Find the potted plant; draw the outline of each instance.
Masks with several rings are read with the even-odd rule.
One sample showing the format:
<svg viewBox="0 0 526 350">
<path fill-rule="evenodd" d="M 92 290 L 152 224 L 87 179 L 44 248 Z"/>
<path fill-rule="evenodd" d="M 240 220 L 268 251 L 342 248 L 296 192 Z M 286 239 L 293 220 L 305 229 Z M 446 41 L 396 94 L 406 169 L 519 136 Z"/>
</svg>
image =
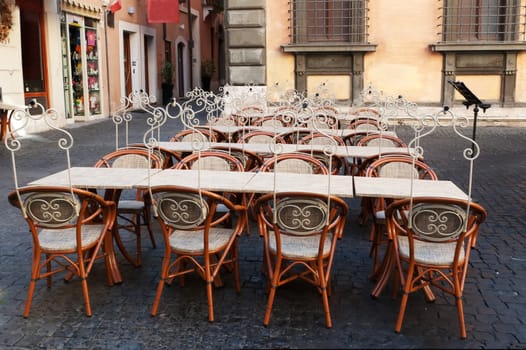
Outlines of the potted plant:
<svg viewBox="0 0 526 350">
<path fill-rule="evenodd" d="M 210 84 L 212 77 L 216 70 L 214 61 L 210 59 L 207 59 L 202 61 L 201 66 L 201 72 L 202 88 L 205 90 L 210 90 Z"/>
<path fill-rule="evenodd" d="M 163 105 L 168 104 L 173 96 L 173 88 L 174 86 L 173 81 L 173 77 L 174 69 L 172 63 L 166 60 L 163 64 L 161 71 L 162 85 L 162 97 Z"/>
<path fill-rule="evenodd" d="M 5 0 L 0 0 L 0 42 L 7 40 L 10 32 L 13 25 L 13 19 L 12 8 L 10 4 Z"/>
</svg>

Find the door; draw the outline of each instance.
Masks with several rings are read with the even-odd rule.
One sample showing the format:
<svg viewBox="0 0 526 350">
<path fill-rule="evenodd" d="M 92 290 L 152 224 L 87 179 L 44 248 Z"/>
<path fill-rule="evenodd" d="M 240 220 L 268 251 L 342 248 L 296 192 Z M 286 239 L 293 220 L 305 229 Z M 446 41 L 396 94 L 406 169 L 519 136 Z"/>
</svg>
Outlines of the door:
<svg viewBox="0 0 526 350">
<path fill-rule="evenodd" d="M 185 53 L 184 46 L 186 46 L 182 43 L 178 43 L 177 48 L 177 81 L 178 91 L 179 97 L 180 97 L 184 96 L 185 92 L 184 77 L 184 51 Z"/>
<path fill-rule="evenodd" d="M 123 61 L 124 67 L 125 89 L 125 96 L 129 96 L 132 92 L 132 72 L 131 57 L 131 53 L 130 32 L 123 32 L 123 56 L 124 54 Z"/>
<path fill-rule="evenodd" d="M 98 36 L 97 32 L 98 28 L 98 21 L 92 18 L 79 16 L 80 15 L 67 14 L 65 27 L 67 31 L 66 36 L 67 40 L 65 44 L 68 60 L 70 97 L 66 99 L 70 104 L 70 108 L 67 109 L 76 119 L 81 120 L 87 117 L 101 114 L 100 87 L 100 73 Z"/>
<path fill-rule="evenodd" d="M 27 104 L 34 98 L 46 108 L 50 107 L 49 102 L 46 55 L 46 37 L 44 31 L 44 16 L 42 0 L 17 0 L 16 3 L 20 9 L 20 26 L 21 32 L 22 62 L 25 104 Z"/>
<path fill-rule="evenodd" d="M 148 35 L 144 35 L 144 64 L 143 68 L 144 72 L 144 83 L 143 85 L 144 91 L 148 96 L 149 94 L 149 86 L 150 82 L 149 71 L 149 55 L 148 50 L 150 45 L 150 41 L 151 39 Z"/>
</svg>

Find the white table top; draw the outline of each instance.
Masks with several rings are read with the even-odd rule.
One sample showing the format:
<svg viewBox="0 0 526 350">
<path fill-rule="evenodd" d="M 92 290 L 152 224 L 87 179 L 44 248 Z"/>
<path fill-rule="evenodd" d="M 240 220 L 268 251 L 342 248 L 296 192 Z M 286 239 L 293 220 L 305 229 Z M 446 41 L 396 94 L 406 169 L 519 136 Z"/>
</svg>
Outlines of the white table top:
<svg viewBox="0 0 526 350">
<path fill-rule="evenodd" d="M 467 195 L 451 181 L 443 180 L 421 180 L 415 179 L 411 185 L 411 179 L 354 177 L 356 195 L 353 194 L 352 176 L 339 175 L 320 175 L 285 173 L 245 172 L 201 171 L 198 181 L 198 171 L 192 170 L 164 170 L 153 175 L 148 183 L 147 178 L 136 185 L 143 188 L 150 186 L 167 185 L 177 185 L 196 188 L 199 180 L 202 189 L 214 191 L 239 192 L 246 193 L 267 193 L 275 191 L 280 192 L 293 192 L 328 193 L 328 186 L 330 181 L 330 193 L 344 198 L 363 197 L 405 198 L 410 196 L 412 191 L 414 197 L 430 196 L 431 197 L 467 199 Z"/>
<path fill-rule="evenodd" d="M 90 188 L 103 189 L 130 189 L 135 188 L 135 185 L 142 180 L 148 179 L 149 174 L 148 170 L 153 174 L 160 171 L 160 169 L 147 169 L 125 168 L 106 168 L 84 167 L 73 167 L 70 169 L 71 177 L 71 186 L 86 189 Z M 64 186 L 69 186 L 68 174 L 67 169 L 42 178 L 29 183 L 31 185 L 41 185 Z"/>
<path fill-rule="evenodd" d="M 272 132 L 279 135 L 291 132 L 308 132 L 312 131 L 312 129 L 300 127 L 284 127 L 262 126 L 235 126 L 215 125 L 210 126 L 203 126 L 199 128 L 207 128 L 221 132 L 225 134 L 230 134 L 238 132 L 245 130 L 245 134 L 252 131 L 259 131 Z M 341 129 L 321 129 L 319 131 L 328 135 L 331 135 L 343 137 L 345 136 L 363 132 L 365 130 Z M 383 131 L 382 133 L 386 135 L 396 136 L 396 133 L 392 131 Z M 369 131 L 370 134 L 375 134 L 379 132 L 373 131 Z M 316 129 L 314 132 L 318 132 Z"/>
<path fill-rule="evenodd" d="M 375 156 L 381 153 L 400 152 L 409 152 L 408 148 L 392 147 L 364 146 L 335 146 L 335 155 L 346 157 L 366 158 Z M 229 143 L 205 142 L 202 144 L 203 150 L 218 146 L 226 147 L 230 146 L 234 148 L 250 151 L 260 154 L 272 154 L 269 144 L 247 143 Z M 277 148 L 278 153 L 289 153 L 304 150 L 323 150 L 328 146 L 322 145 L 311 145 L 289 144 L 279 144 Z M 184 152 L 193 152 L 195 145 L 191 142 L 159 142 L 158 145 L 161 149 L 166 149 L 171 151 Z"/>
<path fill-rule="evenodd" d="M 255 173 L 249 172 L 210 171 L 206 170 L 199 171 L 195 170 L 181 170 L 167 169 L 153 175 L 149 179 L 144 179 L 136 184 L 140 188 L 146 188 L 149 186 L 155 186 L 174 185 L 186 187 L 196 188 L 200 187 L 205 190 L 221 192 L 246 192 L 244 186 L 254 177 Z"/>
<path fill-rule="evenodd" d="M 344 198 L 363 197 L 374 197 L 401 198 L 410 197 L 412 191 L 414 197 L 430 196 L 430 197 L 467 199 L 467 195 L 451 181 L 443 180 L 418 180 L 389 178 L 354 177 L 355 187 L 355 195 L 353 192 L 352 177 L 341 175 L 319 175 L 284 173 L 209 171 L 183 170 L 164 170 L 152 169 L 148 180 L 148 169 L 97 168 L 87 167 L 72 167 L 71 170 L 72 186 L 80 188 L 113 189 L 148 188 L 149 186 L 174 185 L 196 188 L 200 185 L 201 189 L 220 192 L 260 193 L 279 192 L 290 192 L 329 193 L 328 188 L 330 181 L 330 193 Z M 29 183 L 33 185 L 53 185 L 68 186 L 67 170 L 64 170 Z"/>
<path fill-rule="evenodd" d="M 19 109 L 23 110 L 27 109 L 27 107 L 22 105 L 8 104 L 10 103 L 1 102 L 0 100 L 0 110 L 12 110 Z"/>
</svg>

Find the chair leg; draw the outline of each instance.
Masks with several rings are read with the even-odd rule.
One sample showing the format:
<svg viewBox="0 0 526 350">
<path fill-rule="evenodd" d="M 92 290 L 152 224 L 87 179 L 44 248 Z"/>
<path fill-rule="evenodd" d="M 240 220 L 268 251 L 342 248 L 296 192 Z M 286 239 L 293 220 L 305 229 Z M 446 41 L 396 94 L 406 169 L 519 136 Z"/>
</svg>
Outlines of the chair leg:
<svg viewBox="0 0 526 350">
<path fill-rule="evenodd" d="M 137 215 L 137 222 L 135 226 L 136 244 L 136 267 L 138 267 L 142 265 L 142 241 L 140 223 L 140 215 Z"/>
<path fill-rule="evenodd" d="M 327 289 L 326 287 L 322 287 L 322 297 L 324 310 L 326 323 L 326 327 L 328 328 L 332 328 L 332 322 L 331 317 L 329 304 L 328 297 Z"/>
<path fill-rule="evenodd" d="M 214 322 L 214 314 L 213 295 L 213 289 L 212 284 L 213 286 L 213 280 L 211 276 L 209 270 L 206 274 L 206 292 L 207 296 L 208 312 L 208 321 L 210 322 Z"/>
<path fill-rule="evenodd" d="M 236 292 L 240 294 L 241 288 L 241 286 L 239 276 L 239 263 L 238 246 L 236 241 L 234 244 L 233 250 L 234 260 L 234 275 Z"/>
<path fill-rule="evenodd" d="M 266 327 L 269 323 L 274 300 L 277 287 L 272 282 L 272 286 L 270 288 L 266 311 L 265 313 L 264 322 L 263 322 Z"/>
<path fill-rule="evenodd" d="M 152 316 L 156 316 L 158 309 L 164 286 L 165 281 L 164 277 L 161 277 L 161 279 L 157 288 L 156 297 L 155 295 L 154 303 L 152 307 L 151 314 Z"/>
<path fill-rule="evenodd" d="M 85 312 L 88 317 L 90 317 L 92 316 L 92 312 L 89 295 L 88 289 L 88 285 L 86 276 L 82 276 L 84 277 L 81 277 L 82 290 L 84 299 L 85 307 Z"/>
<path fill-rule="evenodd" d="M 281 259 L 277 259 L 273 271 L 269 264 L 268 266 L 267 273 L 271 276 L 269 281 L 270 285 L 270 289 L 269 294 L 264 320 L 264 326 L 268 326 L 275 297 L 276 291 L 279 285 L 281 266 Z"/>
<path fill-rule="evenodd" d="M 396 333 L 400 333 L 404 317 L 408 299 L 409 294 L 410 293 L 404 290 L 404 293 L 403 293 L 401 302 L 398 316 L 395 328 Z M 406 283 L 411 283 L 408 281 L 406 281 Z"/>
<path fill-rule="evenodd" d="M 436 299 L 436 298 L 431 288 L 431 286 L 430 284 L 426 284 L 422 289 L 424 293 L 426 301 L 430 303 L 434 302 Z M 429 276 L 430 277 L 428 277 L 430 281 L 433 279 L 433 272 L 432 271 L 428 272 Z M 419 268 L 417 269 L 419 274 L 423 272 L 423 268 Z"/>
<path fill-rule="evenodd" d="M 150 238 L 152 245 L 153 248 L 156 248 L 156 243 L 152 228 L 151 227 L 151 220 L 150 222 L 151 215 L 150 211 L 148 207 L 146 207 L 143 213 L 143 221 L 145 226 L 146 226 L 149 233 Z M 138 221 L 138 225 L 140 225 L 140 221 Z"/>
<path fill-rule="evenodd" d="M 360 204 L 360 214 L 359 212 L 358 219 L 359 225 L 365 225 L 367 222 L 370 214 L 371 214 L 369 209 L 371 204 L 371 199 L 367 197 L 363 197 Z"/>
<path fill-rule="evenodd" d="M 462 297 L 460 296 L 456 296 L 456 303 L 459 320 L 460 332 L 460 336 L 463 340 L 464 339 L 468 336 L 467 335 L 464 316 L 463 305 Z"/>
<path fill-rule="evenodd" d="M 29 285 L 27 298 L 25 307 L 23 315 L 24 318 L 27 318 L 29 315 L 32 302 L 32 298 L 34 293 L 36 284 L 36 280 L 37 280 L 34 274 L 33 275 Z"/>
<path fill-rule="evenodd" d="M 46 264 L 46 269 L 48 274 L 49 274 L 47 278 L 46 277 L 47 283 L 47 288 L 51 288 L 52 284 L 52 275 L 50 274 L 51 270 L 51 261 L 47 260 L 49 261 Z M 46 255 L 46 259 L 50 258 L 49 257 L 49 255 Z"/>
<path fill-rule="evenodd" d="M 387 242 L 388 240 L 386 236 L 385 229 L 385 225 L 382 223 L 376 223 L 373 219 L 373 223 L 371 229 L 370 235 L 371 245 L 370 249 L 369 256 L 373 258 L 373 272 L 372 276 L 376 276 L 378 272 L 379 268 L 381 268 L 380 258 L 381 254 L 381 248 L 382 244 Z"/>
</svg>

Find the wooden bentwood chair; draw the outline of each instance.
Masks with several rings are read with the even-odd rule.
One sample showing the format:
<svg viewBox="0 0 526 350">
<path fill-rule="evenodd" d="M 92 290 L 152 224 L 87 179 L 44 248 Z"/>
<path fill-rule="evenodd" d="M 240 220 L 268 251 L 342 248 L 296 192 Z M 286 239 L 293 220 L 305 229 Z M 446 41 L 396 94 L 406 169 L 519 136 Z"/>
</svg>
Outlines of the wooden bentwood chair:
<svg viewBox="0 0 526 350">
<path fill-rule="evenodd" d="M 241 161 L 233 155 L 220 150 L 204 150 L 206 151 L 195 152 L 180 160 L 181 161 L 172 168 L 182 170 L 200 170 L 223 171 L 235 171 L 242 172 L 245 170 Z M 233 193 L 221 193 L 221 195 L 229 199 L 234 203 L 246 206 L 246 198 L 245 194 Z M 223 205 L 219 205 L 218 212 L 229 211 Z M 249 233 L 248 217 L 248 213 L 245 212 L 247 227 L 247 233 Z M 228 219 L 224 224 L 231 224 Z"/>
<path fill-rule="evenodd" d="M 106 199 L 114 200 L 117 204 L 117 217 L 121 222 L 117 221 L 113 230 L 113 235 L 119 249 L 127 260 L 136 267 L 142 266 L 142 251 L 141 226 L 146 226 L 153 248 L 155 248 L 156 244 L 150 221 L 151 214 L 150 207 L 144 204 L 143 197 L 144 190 L 133 190 L 133 197 L 125 191 L 119 190 L 117 191 L 108 191 L 105 195 Z M 100 160 L 96 162 L 95 167 L 120 168 L 144 168 L 161 169 L 163 165 L 163 161 L 156 155 L 143 148 L 123 148 L 105 155 Z M 136 253 L 135 259 L 126 248 L 122 238 L 122 230 L 132 233 L 135 237 L 136 241 Z"/>
<path fill-rule="evenodd" d="M 174 279 L 178 277 L 182 286 L 184 274 L 195 272 L 206 282 L 206 291 L 208 303 L 208 318 L 210 322 L 214 321 L 212 285 L 219 276 L 221 267 L 233 267 L 236 291 L 240 292 L 238 257 L 238 237 L 242 232 L 245 225 L 245 206 L 237 205 L 221 195 L 212 192 L 175 186 L 160 186 L 151 188 L 154 204 L 157 208 L 159 222 L 162 229 L 165 245 L 165 251 L 162 264 L 161 276 L 151 313 L 154 317 L 157 313 L 163 289 L 165 284 L 171 284 Z M 218 214 L 217 209 L 220 204 L 226 206 L 229 210 Z M 226 220 L 235 222 L 232 228 L 222 226 Z"/>
<path fill-rule="evenodd" d="M 365 177 L 405 178 L 437 180 L 438 176 L 430 166 L 424 162 L 413 158 L 409 155 L 389 155 L 373 161 L 366 170 Z M 373 256 L 373 271 L 376 273 L 379 267 L 380 245 L 386 241 L 384 226 L 385 228 L 385 208 L 391 199 L 381 198 L 370 198 L 364 197 L 362 200 L 362 206 L 361 219 L 365 221 L 364 216 L 371 215 L 373 221 L 370 233 L 371 246 L 370 255 Z"/>
<path fill-rule="evenodd" d="M 398 280 L 401 281 L 403 293 L 395 329 L 396 332 L 400 332 L 404 318 L 409 294 L 422 289 L 429 301 L 435 300 L 430 287 L 434 287 L 454 296 L 458 315 L 461 338 L 466 338 L 467 334 L 465 324 L 462 297 L 469 263 L 470 253 L 478 234 L 480 224 L 485 221 L 487 214 L 485 209 L 478 204 L 464 200 L 439 198 L 414 198 L 395 201 L 388 206 L 386 210 L 387 230 L 393 245 Z"/>
<path fill-rule="evenodd" d="M 246 150 L 240 147 L 232 147 L 229 145 L 224 146 L 215 146 L 210 148 L 210 150 L 225 152 L 234 157 L 238 159 L 242 164 L 245 171 L 249 172 L 258 170 L 264 162 L 264 159 L 258 154 L 254 152 Z"/>
<path fill-rule="evenodd" d="M 298 152 L 291 153 L 284 153 L 271 156 L 266 160 L 258 171 L 265 172 L 289 173 L 308 174 L 319 174 L 328 175 L 329 171 L 323 162 L 312 155 L 308 153 Z M 261 195 L 256 193 L 251 193 L 248 197 L 248 206 L 253 218 L 256 219 L 256 214 L 254 210 L 254 205 L 256 201 Z"/>
<path fill-rule="evenodd" d="M 87 279 L 96 259 L 107 257 L 102 251 L 105 238 L 113 226 L 115 219 L 115 203 L 111 201 L 105 201 L 100 195 L 84 190 L 66 187 L 40 186 L 32 186 L 19 189 L 19 192 L 13 191 L 8 196 L 9 203 L 20 209 L 29 226 L 33 241 L 32 250 L 32 271 L 25 308 L 23 316 L 27 318 L 30 312 L 31 304 L 37 281 L 41 279 L 46 279 L 48 288 L 51 288 L 52 276 L 61 272 L 66 272 L 65 280 L 69 280 L 74 276 L 79 276 L 81 283 L 86 315 L 91 317 L 92 313 L 89 295 Z M 107 276 L 109 284 L 114 284 L 107 265 Z"/>
<path fill-rule="evenodd" d="M 268 302 L 264 319 L 264 325 L 268 326 L 277 288 L 297 279 L 301 279 L 315 286 L 322 298 L 326 324 L 327 328 L 332 328 L 332 323 L 328 298 L 331 293 L 331 270 L 337 241 L 343 232 L 348 207 L 345 201 L 338 197 L 319 194 L 282 192 L 266 194 L 259 198 L 255 206 L 259 230 L 264 240 L 264 270 L 267 280 L 266 290 L 269 294 Z"/>
</svg>

